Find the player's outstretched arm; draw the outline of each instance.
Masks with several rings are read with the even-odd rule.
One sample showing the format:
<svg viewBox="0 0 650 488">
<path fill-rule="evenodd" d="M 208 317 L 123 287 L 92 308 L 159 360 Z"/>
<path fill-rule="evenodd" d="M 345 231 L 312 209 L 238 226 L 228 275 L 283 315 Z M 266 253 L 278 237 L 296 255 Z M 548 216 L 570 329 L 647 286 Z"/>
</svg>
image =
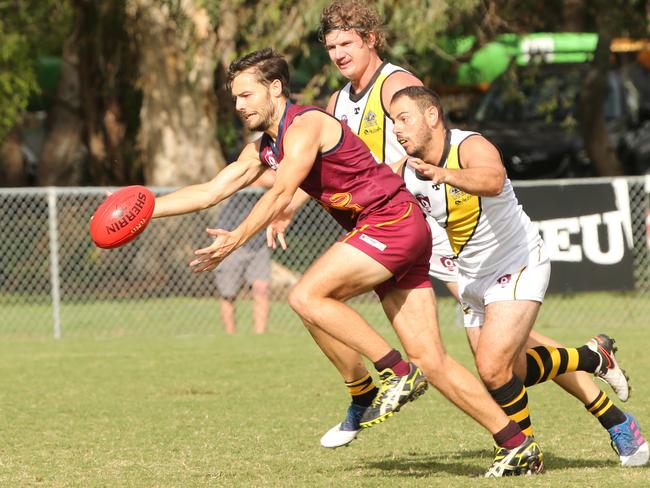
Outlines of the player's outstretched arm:
<svg viewBox="0 0 650 488">
<path fill-rule="evenodd" d="M 237 160 L 222 170 L 209 182 L 187 186 L 156 199 L 155 208 L 153 218 L 165 217 L 189 213 L 205 209 L 215 205 L 240 189 L 246 187 L 258 178 L 263 172 L 265 168 L 260 161 L 257 154 L 256 143 L 250 143 L 244 149 Z"/>
<path fill-rule="evenodd" d="M 283 145 L 285 149 L 282 163 L 277 170 L 274 184 L 260 199 L 251 212 L 237 228 L 230 232 L 220 229 L 207 229 L 208 234 L 215 237 L 215 241 L 208 247 L 194 251 L 197 258 L 190 263 L 194 272 L 211 271 L 228 255 L 241 246 L 278 216 L 291 202 L 296 191 L 311 169 L 322 146 L 322 119 L 325 115 L 318 112 L 313 113 L 309 112 L 296 118 L 285 134 Z"/>
</svg>

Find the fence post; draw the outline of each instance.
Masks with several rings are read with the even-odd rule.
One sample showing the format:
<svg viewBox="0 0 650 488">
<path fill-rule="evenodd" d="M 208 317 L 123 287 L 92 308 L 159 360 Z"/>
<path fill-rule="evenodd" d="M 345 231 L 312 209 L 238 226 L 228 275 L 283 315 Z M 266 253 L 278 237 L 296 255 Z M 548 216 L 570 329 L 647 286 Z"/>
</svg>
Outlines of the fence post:
<svg viewBox="0 0 650 488">
<path fill-rule="evenodd" d="M 51 302 L 52 300 L 53 326 L 54 339 L 61 339 L 60 304 L 59 258 L 58 227 L 57 202 L 56 187 L 48 187 L 48 214 L 50 253 Z"/>
</svg>

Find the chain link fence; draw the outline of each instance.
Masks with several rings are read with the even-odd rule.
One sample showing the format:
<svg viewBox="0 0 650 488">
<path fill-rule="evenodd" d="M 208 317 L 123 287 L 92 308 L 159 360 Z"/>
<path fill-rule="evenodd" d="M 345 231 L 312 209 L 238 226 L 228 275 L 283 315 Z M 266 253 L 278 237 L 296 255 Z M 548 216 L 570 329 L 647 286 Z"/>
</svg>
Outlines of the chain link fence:
<svg viewBox="0 0 650 488">
<path fill-rule="evenodd" d="M 213 273 L 192 274 L 188 265 L 194 250 L 208 245 L 210 240 L 204 229 L 216 226 L 226 212 L 239 212 L 236 195 L 233 200 L 201 213 L 154 221 L 138 239 L 122 248 L 107 250 L 96 248 L 89 237 L 89 218 L 105 197 L 105 188 L 45 188 L 41 189 L 0 189 L 0 310 L 0 336 L 48 337 L 101 336 L 174 334 L 200 335 L 222 333 L 216 277 Z M 634 270 L 634 288 L 628 291 L 553 293 L 548 295 L 539 320 L 543 326 L 635 324 L 646 325 L 650 309 L 650 257 L 646 221 L 649 217 L 648 189 L 643 178 L 627 178 L 633 234 Z M 269 331 L 286 333 L 300 332 L 303 326 L 286 302 L 287 292 L 311 262 L 339 237 L 342 231 L 329 215 L 312 201 L 298 213 L 287 235 L 288 251 L 271 251 Z M 352 305 L 380 331 L 389 326 L 374 294 L 366 294 L 351 301 Z M 252 295 L 245 285 L 236 298 L 238 328 L 243 332 L 252 331 Z M 452 298 L 440 297 L 439 314 L 442 327 L 458 325 L 462 322 Z M 251 196 L 256 190 L 244 190 L 241 194 Z M 168 189 L 156 189 L 157 194 L 165 193 Z"/>
</svg>

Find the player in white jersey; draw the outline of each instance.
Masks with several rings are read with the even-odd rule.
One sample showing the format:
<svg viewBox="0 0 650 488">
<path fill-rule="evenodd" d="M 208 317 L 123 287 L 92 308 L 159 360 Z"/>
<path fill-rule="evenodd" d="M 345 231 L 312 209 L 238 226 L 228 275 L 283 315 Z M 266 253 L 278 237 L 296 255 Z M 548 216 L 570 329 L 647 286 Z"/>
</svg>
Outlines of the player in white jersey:
<svg viewBox="0 0 650 488">
<path fill-rule="evenodd" d="M 550 262 L 538 231 L 518 203 L 497 149 L 478 133 L 447 129 L 439 99 L 435 93 L 423 87 L 408 87 L 397 92 L 391 101 L 390 112 L 395 124 L 394 133 L 411 158 L 401 167 L 407 187 L 416 197 L 425 211 L 446 229 L 458 266 L 460 299 L 465 315 L 465 323 L 474 353 L 479 374 L 495 399 L 528 436 L 533 434 L 528 412 L 526 387 L 574 371 L 593 372 L 610 384 L 624 401 L 629 394 L 627 380 L 613 358 L 613 341 L 604 335 L 597 336 L 581 348 L 554 348 L 539 346 L 526 351 L 526 344 L 546 291 L 550 274 Z M 600 413 L 616 446 L 623 465 L 639 465 L 648 462 L 648 447 L 633 416 L 622 412 L 600 393 L 591 409 L 607 408 Z M 597 351 L 605 354 L 607 361 L 594 357 Z"/>
<path fill-rule="evenodd" d="M 395 92 L 407 86 L 422 86 L 421 80 L 402 68 L 383 61 L 380 56 L 385 40 L 380 27 L 381 21 L 375 10 L 365 4 L 353 1 L 337 1 L 325 9 L 321 21 L 321 36 L 332 61 L 349 81 L 345 86 L 330 97 L 327 110 L 338 118 L 345 120 L 352 129 L 356 131 L 371 149 L 379 162 L 391 163 L 403 157 L 406 153 L 392 132 L 393 123 L 386 110 Z M 344 354 L 336 344 L 320 344 L 345 379 L 353 401 L 345 420 L 328 431 L 320 441 L 324 447 L 337 447 L 353 441 L 360 429 L 356 414 L 363 410 L 363 403 L 369 401 L 373 393 L 374 383 L 361 363 L 355 363 L 354 356 Z M 456 263 L 445 231 L 429 218 L 433 236 L 430 275 L 446 284 L 453 296 L 458 300 Z M 600 415 L 614 404 L 608 399 L 600 397 L 601 393 L 586 372 L 560 376 L 556 379 L 558 383 L 588 406 L 595 404 L 598 408 L 589 410 L 595 415 Z M 543 343 L 557 347 L 562 345 L 532 331 L 527 347 L 539 346 Z M 477 344 L 477 337 L 468 329 L 470 340 Z"/>
<path fill-rule="evenodd" d="M 395 155 L 403 155 L 404 151 L 393 134 L 389 134 L 393 124 L 386 110 L 394 93 L 405 86 L 422 86 L 421 82 L 408 71 L 382 61 L 378 53 L 385 43 L 377 13 L 369 6 L 353 1 L 336 1 L 325 9 L 321 21 L 321 34 L 333 62 L 350 82 L 330 97 L 327 111 L 346 121 L 374 151 L 376 159 L 381 162 L 390 162 Z M 321 439 L 322 446 L 331 448 L 345 445 L 354 440 L 361 427 L 358 419 L 364 408 L 363 403 L 371 400 L 376 390 L 373 380 L 361 362 L 339 345 L 331 342 L 327 337 L 315 337 L 321 348 L 337 368 L 346 382 L 352 401 L 345 419 L 327 432 Z M 615 413 L 622 415 L 605 394 L 596 387 L 587 373 L 578 372 L 553 379 L 567 391 L 583 402 L 588 409 L 606 427 L 618 418 Z M 430 270 L 430 276 L 446 283 L 453 296 L 458 300 L 456 262 L 445 231 L 433 222 L 433 249 Z M 546 345 L 561 348 L 560 344 L 536 332 L 531 333 L 526 347 Z M 278 222 L 273 231 L 278 233 L 282 247 L 286 248 L 282 233 L 290 220 L 290 216 L 282 222 Z M 476 348 L 478 338 L 473 329 L 467 329 L 472 349 Z M 542 350 L 542 357 L 548 351 Z"/>
<path fill-rule="evenodd" d="M 380 28 L 381 20 L 373 8 L 359 2 L 334 2 L 324 10 L 321 20 L 321 36 L 331 60 L 349 81 L 342 89 L 333 93 L 327 106 L 327 111 L 347 123 L 350 128 L 357 133 L 370 149 L 379 163 L 394 162 L 404 157 L 405 153 L 392 132 L 393 124 L 385 109 L 396 91 L 407 86 L 422 86 L 421 81 L 408 71 L 381 59 L 380 54 L 386 41 Z M 352 400 L 345 419 L 327 432 L 320 440 L 324 447 L 335 448 L 353 441 L 361 428 L 358 415 L 372 402 L 377 391 L 374 381 L 363 364 L 352 351 L 326 337 L 315 337 L 321 348 L 332 361 L 344 379 Z M 448 284 L 453 295 L 457 294 L 455 264 L 446 234 L 432 219 L 428 219 L 432 232 L 432 254 L 429 274 Z"/>
</svg>

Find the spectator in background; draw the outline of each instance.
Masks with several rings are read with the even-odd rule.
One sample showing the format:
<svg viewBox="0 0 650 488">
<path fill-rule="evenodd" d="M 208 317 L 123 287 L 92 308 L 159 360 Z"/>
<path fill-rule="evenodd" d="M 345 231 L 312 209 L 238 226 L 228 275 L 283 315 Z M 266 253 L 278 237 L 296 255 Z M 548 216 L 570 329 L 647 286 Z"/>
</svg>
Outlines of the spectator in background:
<svg viewBox="0 0 650 488">
<path fill-rule="evenodd" d="M 254 329 L 257 334 L 266 333 L 269 310 L 270 251 L 266 244 L 265 231 L 262 231 L 249 240 L 246 244 L 228 256 L 214 272 L 216 280 L 216 285 L 220 295 L 220 312 L 225 332 L 233 335 L 236 331 L 236 306 L 235 302 L 238 294 L 244 285 L 251 288 L 253 300 L 253 315 Z M 229 199 L 221 209 L 216 227 L 231 230 L 235 228 L 250 212 L 261 196 L 261 193 L 241 192 Z M 271 188 L 274 178 L 270 170 L 262 174 L 249 188 Z"/>
</svg>

